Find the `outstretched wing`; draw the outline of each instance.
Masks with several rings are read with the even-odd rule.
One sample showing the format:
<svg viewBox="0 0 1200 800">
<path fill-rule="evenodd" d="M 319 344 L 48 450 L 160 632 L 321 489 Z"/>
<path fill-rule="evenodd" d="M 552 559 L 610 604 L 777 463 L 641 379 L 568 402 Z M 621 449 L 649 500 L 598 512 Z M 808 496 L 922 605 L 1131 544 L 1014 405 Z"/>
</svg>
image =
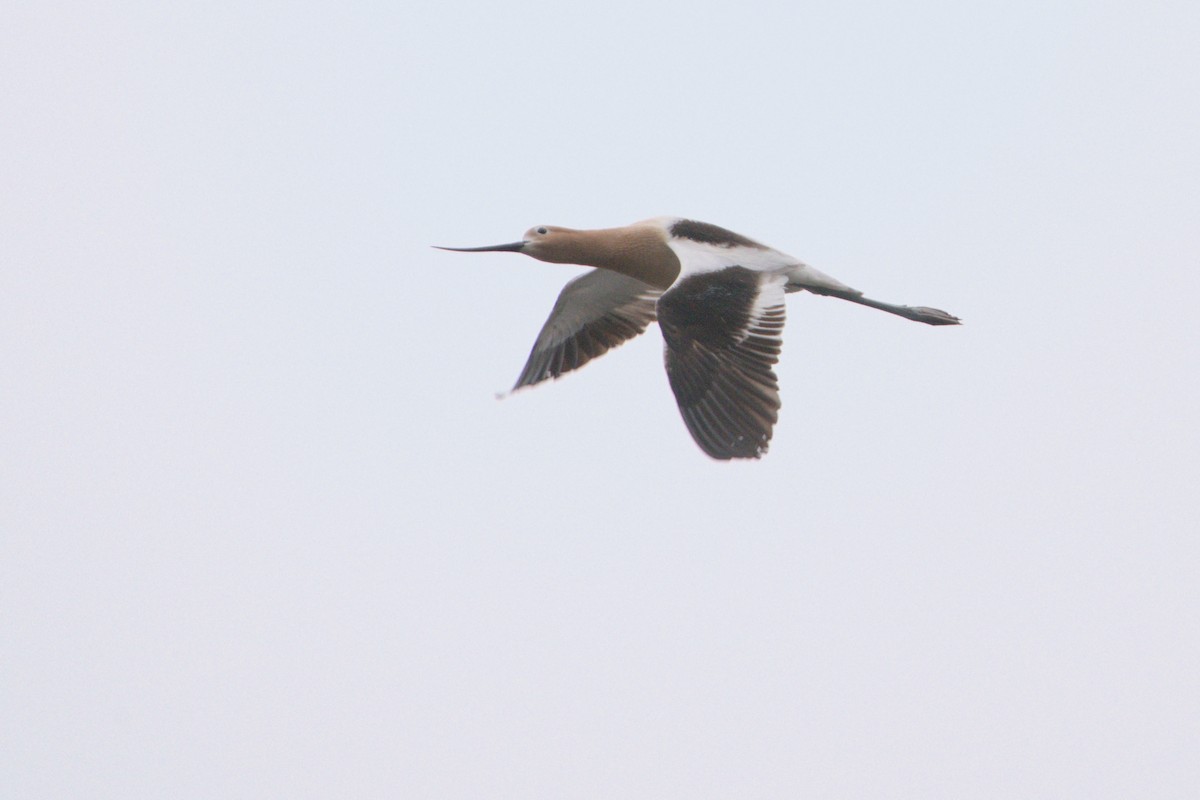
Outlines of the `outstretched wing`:
<svg viewBox="0 0 1200 800">
<path fill-rule="evenodd" d="M 780 406 L 777 378 L 772 368 L 778 359 L 785 316 L 785 275 L 732 266 L 684 277 L 658 299 L 658 320 L 666 343 L 665 360 L 669 381 L 687 428 L 701 449 L 714 459 L 757 458 L 766 452 Z"/>
<path fill-rule="evenodd" d="M 662 291 L 640 281 L 605 269 L 595 269 L 569 282 L 561 292 L 551 313 L 538 336 L 513 390 L 532 385 L 573 370 L 643 332 L 656 316 L 655 303 Z"/>
</svg>

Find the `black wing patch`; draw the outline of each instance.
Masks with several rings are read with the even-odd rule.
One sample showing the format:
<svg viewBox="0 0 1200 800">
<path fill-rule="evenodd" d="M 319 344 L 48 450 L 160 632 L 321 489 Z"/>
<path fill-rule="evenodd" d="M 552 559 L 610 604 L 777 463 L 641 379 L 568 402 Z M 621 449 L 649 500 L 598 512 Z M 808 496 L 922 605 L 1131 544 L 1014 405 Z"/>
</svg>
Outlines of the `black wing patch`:
<svg viewBox="0 0 1200 800">
<path fill-rule="evenodd" d="M 611 349 L 640 334 L 656 317 L 656 300 L 662 292 L 636 279 L 603 269 L 595 269 L 569 282 L 561 292 L 551 313 L 538 336 L 513 390 L 532 385 L 576 369 Z"/>
<path fill-rule="evenodd" d="M 663 294 L 658 303 L 659 322 L 666 343 L 665 358 L 669 381 L 688 430 L 702 450 L 715 459 L 758 458 L 766 452 L 780 406 L 778 383 L 773 367 L 778 360 L 785 317 L 784 292 L 786 277 L 737 267 L 687 277 Z"/>
</svg>

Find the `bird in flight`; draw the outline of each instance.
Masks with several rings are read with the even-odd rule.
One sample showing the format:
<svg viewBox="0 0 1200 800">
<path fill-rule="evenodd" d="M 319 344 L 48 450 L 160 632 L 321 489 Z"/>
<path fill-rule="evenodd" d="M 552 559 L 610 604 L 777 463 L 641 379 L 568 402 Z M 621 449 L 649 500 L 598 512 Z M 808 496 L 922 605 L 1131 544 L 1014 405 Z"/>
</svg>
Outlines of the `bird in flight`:
<svg viewBox="0 0 1200 800">
<path fill-rule="evenodd" d="M 778 381 L 773 368 L 778 360 L 785 317 L 785 294 L 801 290 L 846 300 L 931 325 L 959 325 L 960 319 L 938 309 L 890 304 L 877 301 L 793 257 L 715 225 L 682 218 L 660 217 L 617 228 L 581 230 L 545 225 L 530 228 L 518 242 L 483 247 L 438 249 L 462 252 L 518 252 L 542 261 L 594 267 L 565 286 L 534 344 L 513 391 L 569 372 L 636 336 L 657 319 L 665 341 L 665 367 L 684 422 L 700 449 L 718 460 L 757 458 L 766 453 L 780 406 Z"/>
</svg>

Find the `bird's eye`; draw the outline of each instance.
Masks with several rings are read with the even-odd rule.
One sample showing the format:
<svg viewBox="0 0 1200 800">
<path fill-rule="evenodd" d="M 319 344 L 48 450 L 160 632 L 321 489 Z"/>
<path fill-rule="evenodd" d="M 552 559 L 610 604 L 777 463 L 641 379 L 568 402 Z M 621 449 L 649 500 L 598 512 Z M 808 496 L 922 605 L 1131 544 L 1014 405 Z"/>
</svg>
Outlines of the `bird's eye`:
<svg viewBox="0 0 1200 800">
<path fill-rule="evenodd" d="M 540 235 L 544 235 L 548 233 L 548 232 L 547 228 L 543 226 L 544 227 L 538 227 L 535 231 Z"/>
</svg>

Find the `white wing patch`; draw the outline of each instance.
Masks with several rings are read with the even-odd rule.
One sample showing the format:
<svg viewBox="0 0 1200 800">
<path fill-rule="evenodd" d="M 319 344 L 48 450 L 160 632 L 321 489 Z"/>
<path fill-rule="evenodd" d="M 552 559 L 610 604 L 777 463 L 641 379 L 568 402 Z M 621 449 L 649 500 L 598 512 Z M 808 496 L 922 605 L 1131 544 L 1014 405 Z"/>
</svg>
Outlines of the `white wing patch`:
<svg viewBox="0 0 1200 800">
<path fill-rule="evenodd" d="M 727 246 L 717 245 L 673 237 L 668 240 L 668 246 L 675 252 L 681 263 L 681 276 L 714 271 L 736 266 L 755 271 L 780 271 L 801 263 L 792 257 L 769 248 L 758 248 L 741 245 Z"/>
<path fill-rule="evenodd" d="M 716 244 L 672 236 L 666 242 L 679 259 L 681 266 L 679 281 L 689 275 L 715 271 L 732 267 L 741 267 L 754 271 L 782 273 L 787 276 L 788 290 L 812 289 L 818 292 L 825 291 L 858 294 L 853 288 L 789 255 L 765 246 L 734 245 Z"/>
</svg>

